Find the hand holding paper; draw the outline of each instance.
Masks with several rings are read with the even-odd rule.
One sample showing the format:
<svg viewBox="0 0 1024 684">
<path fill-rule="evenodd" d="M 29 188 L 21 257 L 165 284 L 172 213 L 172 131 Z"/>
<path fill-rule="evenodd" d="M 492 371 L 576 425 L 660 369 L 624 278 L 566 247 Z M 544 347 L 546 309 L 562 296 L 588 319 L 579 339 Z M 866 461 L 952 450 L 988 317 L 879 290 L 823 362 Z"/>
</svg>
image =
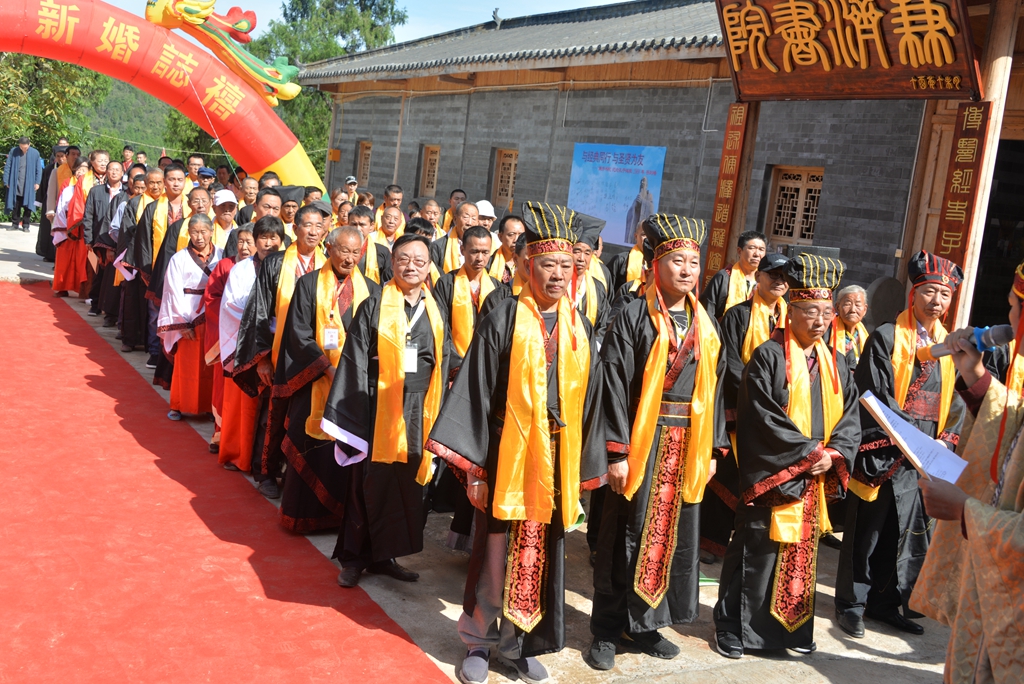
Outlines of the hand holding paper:
<svg viewBox="0 0 1024 684">
<path fill-rule="evenodd" d="M 926 435 L 890 409 L 869 391 L 859 400 L 924 478 L 931 479 L 940 479 L 954 484 L 968 463 L 939 442 Z"/>
</svg>

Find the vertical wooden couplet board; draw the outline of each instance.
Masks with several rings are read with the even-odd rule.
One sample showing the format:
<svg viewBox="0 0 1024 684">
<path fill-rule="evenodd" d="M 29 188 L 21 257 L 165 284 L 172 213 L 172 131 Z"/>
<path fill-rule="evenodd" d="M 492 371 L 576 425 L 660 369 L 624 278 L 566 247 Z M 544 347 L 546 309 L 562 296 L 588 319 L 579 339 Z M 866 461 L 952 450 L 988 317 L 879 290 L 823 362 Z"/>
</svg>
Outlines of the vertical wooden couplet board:
<svg viewBox="0 0 1024 684">
<path fill-rule="evenodd" d="M 730 228 L 739 193 L 745 190 L 745 183 L 741 183 L 744 144 L 751 122 L 750 103 L 732 103 L 729 108 L 713 210 L 704 270 L 703 284 L 706 285 L 713 275 L 725 266 L 730 242 Z"/>
<path fill-rule="evenodd" d="M 984 155 L 991 103 L 985 101 L 976 103 L 966 102 L 959 104 L 953 135 L 937 233 L 933 253 L 963 266 L 971 239 L 972 218 L 977 211 L 986 211 L 986 207 L 978 207 L 978 192 Z M 949 311 L 956 311 L 959 297 L 955 294 Z"/>
</svg>

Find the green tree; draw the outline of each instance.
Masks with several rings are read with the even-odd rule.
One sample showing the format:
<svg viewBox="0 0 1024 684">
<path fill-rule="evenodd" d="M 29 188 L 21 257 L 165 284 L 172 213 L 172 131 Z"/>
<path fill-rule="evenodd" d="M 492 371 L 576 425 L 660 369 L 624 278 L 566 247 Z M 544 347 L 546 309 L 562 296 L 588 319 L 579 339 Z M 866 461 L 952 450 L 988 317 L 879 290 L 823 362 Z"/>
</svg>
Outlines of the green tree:
<svg viewBox="0 0 1024 684">
<path fill-rule="evenodd" d="M 47 158 L 49 149 L 62 135 L 87 147 L 92 141 L 81 133 L 87 128 L 88 119 L 84 111 L 90 103 L 104 100 L 109 92 L 109 78 L 75 65 L 19 53 L 0 53 L 0 150 L 5 151 L 15 144 L 18 137 L 28 135 L 34 146 Z"/>
</svg>

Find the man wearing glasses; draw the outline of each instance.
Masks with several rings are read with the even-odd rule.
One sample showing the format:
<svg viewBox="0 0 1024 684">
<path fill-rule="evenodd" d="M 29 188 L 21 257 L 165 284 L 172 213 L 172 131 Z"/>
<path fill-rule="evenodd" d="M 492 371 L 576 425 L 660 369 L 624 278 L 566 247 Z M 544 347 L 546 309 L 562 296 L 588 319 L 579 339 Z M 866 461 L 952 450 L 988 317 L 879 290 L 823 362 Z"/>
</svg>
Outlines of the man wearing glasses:
<svg viewBox="0 0 1024 684">
<path fill-rule="evenodd" d="M 768 340 L 777 327 L 785 327 L 787 304 L 784 298 L 789 289 L 785 274 L 788 259 L 781 254 L 772 252 L 765 255 L 759 262 L 755 276 L 755 288 L 750 298 L 730 308 L 721 319 L 722 337 L 727 363 L 726 372 L 722 377 L 726 427 L 734 453 L 736 440 L 736 406 L 742 374 L 755 349 Z M 737 459 L 733 457 L 722 459 L 701 503 L 701 537 L 702 559 L 707 563 L 723 557 L 732 533 L 738 494 Z"/>
<path fill-rule="evenodd" d="M 831 297 L 845 268 L 841 261 L 801 253 L 784 267 L 791 291 L 786 328 L 777 328 L 768 340 L 753 351 L 742 378 L 737 401 L 737 422 L 745 428 L 736 432 L 740 499 L 736 514 L 736 531 L 726 551 L 715 613 L 717 651 L 727 658 L 741 658 L 746 649 L 791 650 L 801 655 L 816 651 L 813 635 L 816 558 L 820 533 L 830 530 L 826 502 L 844 497 L 848 474 L 860 443 L 860 420 L 857 388 L 843 356 L 835 356 L 822 340 L 835 314 Z"/>
<path fill-rule="evenodd" d="M 396 558 L 421 552 L 423 544 L 425 486 L 433 475 L 433 458 L 422 449 L 440 407 L 442 392 L 447 376 L 445 351 L 448 347 L 445 322 L 426 283 L 430 268 L 429 239 L 414 233 L 396 239 L 392 253 L 393 277 L 378 294 L 372 294 L 362 304 L 349 327 L 321 423 L 321 430 L 336 441 L 335 460 L 348 471 L 351 485 L 345 504 L 344 519 L 334 554 L 343 566 L 337 582 L 348 589 L 357 585 L 363 570 L 408 582 L 417 580 L 419 575 L 397 564 Z"/>
</svg>

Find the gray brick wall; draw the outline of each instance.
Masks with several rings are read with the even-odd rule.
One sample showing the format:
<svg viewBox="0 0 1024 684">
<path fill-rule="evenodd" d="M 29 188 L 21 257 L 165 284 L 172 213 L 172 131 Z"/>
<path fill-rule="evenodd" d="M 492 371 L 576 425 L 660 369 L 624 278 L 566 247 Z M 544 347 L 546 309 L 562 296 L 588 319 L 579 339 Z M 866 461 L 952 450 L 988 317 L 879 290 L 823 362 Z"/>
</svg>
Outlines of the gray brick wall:
<svg viewBox="0 0 1024 684">
<path fill-rule="evenodd" d="M 406 103 L 397 179 L 409 199 L 417 194 L 422 145 L 441 145 L 437 200 L 444 206 L 451 188 L 463 187 L 472 199 L 489 198 L 494 149 L 507 147 L 520 150 L 515 195 L 520 200 L 542 198 L 561 203 L 567 200 L 573 145 L 578 142 L 667 147 L 660 210 L 710 219 L 727 108 L 734 98 L 731 82 L 715 82 L 709 99 L 709 88 L 610 90 L 560 92 L 553 90 L 495 92 L 410 98 Z M 854 101 L 825 103 L 790 102 L 766 103 L 762 108 L 747 221 L 749 229 L 764 228 L 766 208 L 761 206 L 775 164 L 825 167 L 815 245 L 839 247 L 849 269 L 847 281 L 867 285 L 877 277 L 892 275 L 894 249 L 899 247 L 923 104 L 903 101 Z M 401 99 L 376 97 L 346 103 L 336 119 L 335 139 L 343 159 L 330 170 L 333 185 L 355 170 L 359 140 L 373 140 L 370 188 L 378 197 L 393 176 Z"/>
</svg>

